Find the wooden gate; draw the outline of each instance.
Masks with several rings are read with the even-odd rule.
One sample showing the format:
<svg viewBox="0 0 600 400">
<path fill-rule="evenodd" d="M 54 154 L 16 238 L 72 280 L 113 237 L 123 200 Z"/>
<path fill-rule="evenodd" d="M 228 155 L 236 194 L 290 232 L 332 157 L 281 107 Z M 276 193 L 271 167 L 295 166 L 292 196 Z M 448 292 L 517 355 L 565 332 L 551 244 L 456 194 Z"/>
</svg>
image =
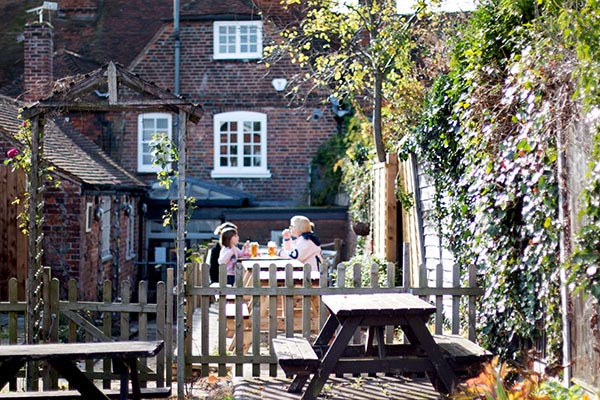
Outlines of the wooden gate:
<svg viewBox="0 0 600 400">
<path fill-rule="evenodd" d="M 20 170 L 12 171 L 11 167 L 0 164 L 0 228 L 0 273 L 0 300 L 8 300 L 8 280 L 12 277 L 16 277 L 18 283 L 17 287 L 19 299 L 24 300 L 25 294 L 25 284 L 27 277 L 27 237 L 21 232 L 17 218 L 19 212 L 21 208 L 15 202 L 25 191 L 26 178 L 24 172 Z"/>
</svg>

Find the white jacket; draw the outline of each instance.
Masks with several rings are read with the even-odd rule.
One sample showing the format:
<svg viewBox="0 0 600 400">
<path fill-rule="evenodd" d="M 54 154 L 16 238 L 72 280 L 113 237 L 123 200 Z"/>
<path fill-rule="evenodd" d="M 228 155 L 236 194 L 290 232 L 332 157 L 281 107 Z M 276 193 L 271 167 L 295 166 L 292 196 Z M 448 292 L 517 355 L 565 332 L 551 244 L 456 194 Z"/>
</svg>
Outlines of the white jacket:
<svg viewBox="0 0 600 400">
<path fill-rule="evenodd" d="M 280 252 L 280 256 L 292 259 L 296 259 L 305 264 L 310 264 L 313 271 L 319 271 L 320 266 L 323 261 L 320 242 L 317 236 L 312 233 L 303 233 L 301 236 L 294 240 L 284 241 L 282 251 Z"/>
</svg>

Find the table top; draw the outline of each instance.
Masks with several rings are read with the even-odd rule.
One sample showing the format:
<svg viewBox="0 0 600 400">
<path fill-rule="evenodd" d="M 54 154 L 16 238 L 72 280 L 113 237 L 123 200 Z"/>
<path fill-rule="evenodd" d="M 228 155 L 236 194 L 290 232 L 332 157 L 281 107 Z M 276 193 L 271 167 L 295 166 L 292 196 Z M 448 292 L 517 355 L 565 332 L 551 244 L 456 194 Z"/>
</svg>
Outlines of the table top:
<svg viewBox="0 0 600 400">
<path fill-rule="evenodd" d="M 411 294 L 405 293 L 380 293 L 376 294 L 333 295 L 326 295 L 322 296 L 322 301 L 333 314 L 339 316 L 362 316 L 367 315 L 372 316 L 376 315 L 405 316 L 410 314 L 425 316 L 433 314 L 436 310 L 434 306 L 427 302 Z"/>
<path fill-rule="evenodd" d="M 260 258 L 245 259 L 241 259 L 240 261 L 245 269 L 251 270 L 255 266 L 253 265 L 258 265 L 261 270 L 268 270 L 270 265 L 272 264 L 276 265 L 277 269 L 284 269 L 288 264 L 292 265 L 295 269 L 302 268 L 304 264 L 299 261 L 295 259 L 288 259 L 277 257 L 270 258 L 266 258 L 258 257 Z"/>
<path fill-rule="evenodd" d="M 0 362 L 17 358 L 31 360 L 37 360 L 54 358 L 69 359 L 124 357 L 150 357 L 156 355 L 163 347 L 164 341 L 121 341 L 117 342 L 97 342 L 75 343 L 56 343 L 36 344 L 4 345 L 0 346 Z"/>
</svg>

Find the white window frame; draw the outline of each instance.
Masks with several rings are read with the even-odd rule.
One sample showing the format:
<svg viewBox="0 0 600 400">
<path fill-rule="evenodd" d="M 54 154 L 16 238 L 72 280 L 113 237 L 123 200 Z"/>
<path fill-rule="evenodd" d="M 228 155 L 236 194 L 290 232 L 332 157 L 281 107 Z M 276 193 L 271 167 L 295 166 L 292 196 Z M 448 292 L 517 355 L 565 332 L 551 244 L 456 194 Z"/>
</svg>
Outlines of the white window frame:
<svg viewBox="0 0 600 400">
<path fill-rule="evenodd" d="M 214 168 L 211 174 L 212 178 L 228 178 L 232 177 L 247 178 L 271 178 L 271 173 L 267 168 L 267 115 L 263 113 L 243 111 L 233 111 L 214 115 Z M 254 123 L 258 121 L 261 125 L 260 136 L 260 166 L 244 166 L 244 123 Z M 237 166 L 221 166 L 221 125 L 226 122 L 237 122 L 237 140 L 235 144 L 238 150 L 236 158 Z"/>
<path fill-rule="evenodd" d="M 101 196 L 100 201 L 100 227 L 101 231 L 100 236 L 100 256 L 102 261 L 108 260 L 112 257 L 111 248 L 111 196 Z"/>
<path fill-rule="evenodd" d="M 213 55 L 214 59 L 240 59 L 245 60 L 262 58 L 263 54 L 263 21 L 215 21 L 213 27 Z M 228 45 L 235 47 L 233 51 L 222 51 L 221 46 L 227 44 L 221 43 L 221 29 L 232 29 L 235 33 L 234 42 Z M 248 44 L 245 39 L 251 35 L 244 32 L 247 29 L 256 29 L 256 51 L 244 51 L 244 46 Z"/>
<path fill-rule="evenodd" d="M 86 217 L 85 232 L 87 233 L 91 232 L 93 223 L 94 213 L 93 203 L 87 201 L 86 206 Z"/>
<path fill-rule="evenodd" d="M 145 113 L 138 115 L 138 131 L 137 154 L 137 170 L 141 173 L 155 173 L 160 172 L 161 168 L 159 165 L 153 165 L 153 162 L 144 162 L 144 157 L 151 156 L 153 161 L 154 159 L 151 150 L 145 150 L 145 146 L 149 146 L 152 141 L 151 137 L 152 137 L 154 133 L 164 133 L 167 137 L 169 141 L 172 139 L 172 128 L 173 130 L 172 121 L 172 114 L 166 113 Z M 167 119 L 167 125 L 166 130 L 157 131 L 156 129 L 150 129 L 155 132 L 149 132 L 150 130 L 144 130 L 143 122 L 147 119 L 157 120 L 162 119 Z M 170 163 L 166 168 L 170 170 Z M 143 137 L 145 133 L 147 137 Z"/>
<path fill-rule="evenodd" d="M 131 259 L 135 257 L 136 253 L 135 252 L 135 210 L 132 204 L 127 204 L 129 212 L 126 216 L 126 255 L 127 259 Z"/>
</svg>

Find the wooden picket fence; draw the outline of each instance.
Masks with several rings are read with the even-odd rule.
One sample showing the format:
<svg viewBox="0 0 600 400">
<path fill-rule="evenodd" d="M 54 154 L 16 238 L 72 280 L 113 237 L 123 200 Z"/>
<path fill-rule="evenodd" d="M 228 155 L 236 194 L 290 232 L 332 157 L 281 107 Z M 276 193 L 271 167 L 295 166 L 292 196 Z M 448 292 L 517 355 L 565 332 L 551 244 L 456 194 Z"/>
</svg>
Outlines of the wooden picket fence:
<svg viewBox="0 0 600 400">
<path fill-rule="evenodd" d="M 173 292 L 173 270 L 167 272 L 167 282 L 158 282 L 156 290 L 156 303 L 149 303 L 147 282 L 141 281 L 137 288 L 137 301 L 132 302 L 133 289 L 128 281 L 121 282 L 120 293 L 114 294 L 110 280 L 103 283 L 102 300 L 96 302 L 79 300 L 76 280 L 68 281 L 67 299 L 59 299 L 60 287 L 59 279 L 51 278 L 50 268 L 45 268 L 42 287 L 44 303 L 42 326 L 42 336 L 45 342 L 69 342 L 131 340 L 163 340 L 165 344 L 164 349 L 151 359 L 142 360 L 138 365 L 140 383 L 142 387 L 161 387 L 170 386 L 172 381 L 173 345 L 173 296 L 166 295 Z M 11 278 L 8 284 L 9 301 L 0 302 L 0 345 L 24 343 L 25 335 L 26 301 L 17 301 L 17 278 Z M 97 363 L 87 362 L 85 366 L 85 373 L 97 381 L 101 381 L 103 389 L 109 389 L 113 380 L 119 381 L 120 376 L 112 372 L 109 360 L 101 360 Z M 55 373 L 42 368 L 39 378 L 27 383 L 29 389 L 37 390 L 40 379 L 44 388 L 58 388 L 58 378 Z M 10 383 L 10 390 L 17 390 L 17 379 Z"/>
<path fill-rule="evenodd" d="M 309 266 L 304 266 L 302 283 L 292 280 L 292 265 L 285 266 L 286 281 L 276 280 L 276 265 L 270 265 L 268 285 L 259 279 L 259 268 L 253 268 L 251 275 L 238 265 L 235 287 L 209 284 L 208 264 L 190 265 L 186 274 L 186 314 L 189 322 L 186 337 L 186 377 L 196 368 L 203 377 L 216 370 L 221 377 L 229 372 L 229 368 L 233 366 L 233 375 L 240 376 L 244 374 L 244 365 L 250 365 L 252 376 L 261 376 L 261 370 L 268 369 L 270 376 L 277 376 L 277 360 L 269 344 L 273 338 L 300 335 L 308 339 L 314 338 L 326 320 L 328 312 L 321 302 L 321 295 L 338 294 L 408 292 L 432 302 L 437 310 L 431 322 L 432 329 L 438 334 L 446 333 L 461 334 L 475 342 L 475 300 L 484 293 L 476 284 L 476 268 L 472 265 L 468 270 L 467 286 L 444 287 L 441 265 L 438 269 L 439 278 L 435 287 L 428 287 L 425 279 L 422 287 L 410 287 L 410 270 L 405 265 L 402 269 L 401 283 L 397 285 L 395 264 L 388 264 L 386 277 L 382 277 L 380 286 L 379 266 L 375 264 L 370 267 L 367 280 L 361 278 L 362 266 L 340 263 L 334 271 L 336 279 L 332 285 L 326 262 L 321 266 L 319 282 L 316 286 L 310 278 Z M 393 339 L 395 332 L 388 326 L 387 340 Z M 218 281 L 225 282 L 224 270 Z M 361 340 L 358 331 L 355 340 Z M 426 271 L 421 271 L 421 276 L 426 276 Z M 361 285 L 366 280 L 369 285 Z"/>
</svg>

